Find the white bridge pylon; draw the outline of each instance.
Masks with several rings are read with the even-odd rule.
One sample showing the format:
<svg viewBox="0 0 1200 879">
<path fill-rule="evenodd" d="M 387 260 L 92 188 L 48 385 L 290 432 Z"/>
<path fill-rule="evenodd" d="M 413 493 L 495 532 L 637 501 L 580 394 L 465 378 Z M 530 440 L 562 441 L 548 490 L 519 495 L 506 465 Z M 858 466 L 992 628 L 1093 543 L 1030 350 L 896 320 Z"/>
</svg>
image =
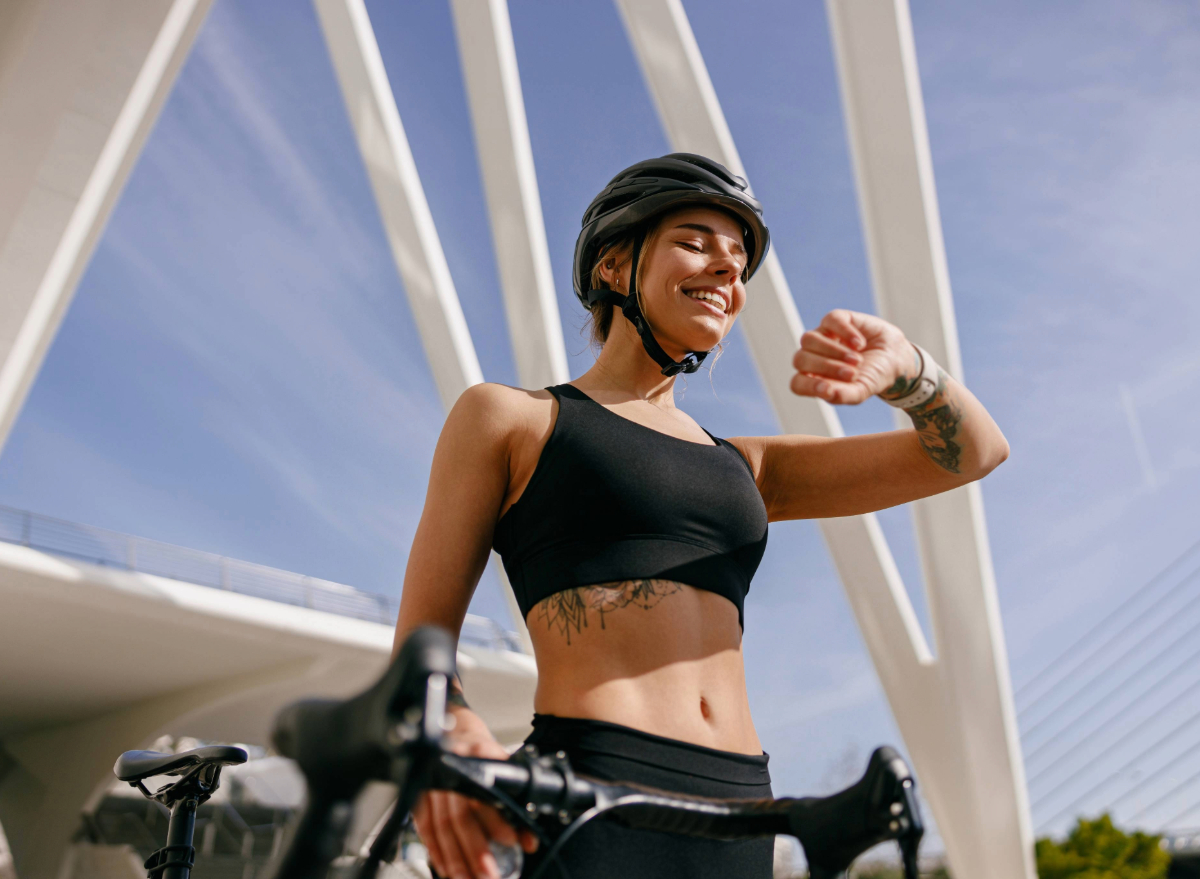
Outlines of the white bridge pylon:
<svg viewBox="0 0 1200 879">
<path fill-rule="evenodd" d="M 13 0 L 0 35 L 0 130 L 27 132 L 0 145 L 0 161 L 10 172 L 0 191 L 0 445 L 13 424 L 116 198 L 212 0 L 118 0 L 95 10 L 68 0 Z M 857 620 L 945 841 L 953 872 L 976 879 L 1033 879 L 1031 826 L 980 492 L 974 485 L 912 505 L 938 655 L 926 643 L 879 525 L 872 515 L 820 523 Z M 877 309 L 961 378 L 961 366 L 907 0 L 827 0 Z M 519 379 L 530 388 L 565 381 L 568 375 L 506 0 L 451 0 Z M 362 0 L 314 0 L 390 245 L 442 400 L 448 408 L 467 387 L 483 378 Z M 680 0 L 616 0 L 672 147 L 705 154 L 745 174 Z M 839 437 L 842 428 L 830 406 L 789 394 L 790 362 L 803 326 L 774 251 L 754 280 L 753 306 L 742 317 L 743 332 L 781 425 L 787 431 Z M 523 625 L 510 589 L 504 588 L 517 625 Z"/>
<path fill-rule="evenodd" d="M 953 874 L 974 879 L 1033 879 L 1032 834 L 1005 649 L 979 489 L 974 484 L 912 505 L 937 649 L 936 659 L 930 652 L 875 516 L 823 520 L 820 525 L 943 838 Z M 907 0 L 827 0 L 828 9 L 877 308 L 961 379 L 961 366 Z M 673 148 L 712 156 L 740 175 L 746 176 L 680 0 L 616 0 Z M 841 436 L 837 417 L 824 402 L 798 398 L 786 391 L 802 325 L 774 251 L 751 283 L 754 293 L 742 321 L 747 341 L 784 431 Z"/>
</svg>

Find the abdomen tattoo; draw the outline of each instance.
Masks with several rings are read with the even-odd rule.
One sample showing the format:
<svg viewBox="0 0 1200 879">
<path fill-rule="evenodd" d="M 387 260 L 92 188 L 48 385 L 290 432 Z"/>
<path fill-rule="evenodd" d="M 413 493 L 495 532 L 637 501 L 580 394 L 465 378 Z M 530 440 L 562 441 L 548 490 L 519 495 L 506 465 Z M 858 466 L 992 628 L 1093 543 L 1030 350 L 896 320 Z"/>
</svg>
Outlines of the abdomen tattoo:
<svg viewBox="0 0 1200 879">
<path fill-rule="evenodd" d="M 605 615 L 630 606 L 650 610 L 666 597 L 681 591 L 683 585 L 675 581 L 656 579 L 638 579 L 576 587 L 552 595 L 538 603 L 535 608 L 538 620 L 544 622 L 548 630 L 556 629 L 565 636 L 570 646 L 572 629 L 577 634 L 587 627 L 591 619 L 598 617 L 601 629 L 605 628 Z"/>
</svg>

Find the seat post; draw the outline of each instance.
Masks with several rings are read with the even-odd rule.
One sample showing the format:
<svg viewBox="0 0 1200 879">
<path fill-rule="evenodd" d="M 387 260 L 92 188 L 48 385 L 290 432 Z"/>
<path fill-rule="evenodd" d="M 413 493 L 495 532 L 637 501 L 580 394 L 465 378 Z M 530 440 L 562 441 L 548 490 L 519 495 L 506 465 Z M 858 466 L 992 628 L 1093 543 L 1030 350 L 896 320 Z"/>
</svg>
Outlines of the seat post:
<svg viewBox="0 0 1200 879">
<path fill-rule="evenodd" d="M 177 865 L 169 866 L 162 870 L 161 875 L 162 879 L 189 879 L 191 867 L 187 865 L 194 861 L 193 843 L 195 822 L 200 800 L 194 795 L 188 795 L 176 802 L 172 808 L 165 849 L 176 856 L 170 859 L 176 861 Z"/>
</svg>

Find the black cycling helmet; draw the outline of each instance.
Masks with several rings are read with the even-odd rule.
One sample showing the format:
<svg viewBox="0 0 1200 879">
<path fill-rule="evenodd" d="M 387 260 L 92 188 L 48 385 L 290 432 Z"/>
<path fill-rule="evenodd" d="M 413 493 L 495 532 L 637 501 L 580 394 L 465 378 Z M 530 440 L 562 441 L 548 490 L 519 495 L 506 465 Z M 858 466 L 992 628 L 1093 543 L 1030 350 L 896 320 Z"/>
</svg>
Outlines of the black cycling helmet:
<svg viewBox="0 0 1200 879">
<path fill-rule="evenodd" d="M 741 221 L 748 260 L 742 276 L 747 281 L 762 263 L 769 246 L 769 232 L 763 221 L 760 203 L 749 193 L 747 182 L 715 161 L 691 153 L 676 153 L 638 163 L 617 174 L 586 209 L 574 253 L 573 284 L 576 295 L 589 310 L 595 302 L 606 301 L 616 304 L 636 328 L 648 353 L 661 366 L 664 375 L 695 371 L 708 352 L 694 352 L 678 362 L 671 360 L 657 343 L 638 306 L 635 293 L 638 255 L 651 221 L 666 211 L 694 204 L 709 205 L 726 210 Z M 631 233 L 635 235 L 629 297 L 610 290 L 590 290 L 590 273 L 603 247 Z"/>
</svg>

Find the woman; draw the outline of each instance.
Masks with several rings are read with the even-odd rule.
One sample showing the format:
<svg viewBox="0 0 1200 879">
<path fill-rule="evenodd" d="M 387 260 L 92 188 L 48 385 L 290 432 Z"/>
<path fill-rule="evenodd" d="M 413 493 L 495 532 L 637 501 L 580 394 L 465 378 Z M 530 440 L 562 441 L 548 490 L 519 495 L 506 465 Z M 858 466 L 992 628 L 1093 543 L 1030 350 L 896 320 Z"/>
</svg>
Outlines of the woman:
<svg viewBox="0 0 1200 879">
<path fill-rule="evenodd" d="M 633 165 L 616 177 L 587 210 L 575 254 L 574 288 L 591 315 L 593 336 L 603 346 L 592 369 L 569 384 L 534 392 L 487 383 L 470 388 L 452 408 L 436 448 L 426 504 L 408 562 L 396 640 L 422 623 L 458 631 L 493 544 L 501 554 L 531 634 L 539 671 L 532 742 L 540 751 L 565 750 L 578 772 L 710 796 L 770 796 L 767 762 L 750 718 L 741 651 L 743 598 L 764 551 L 769 521 L 859 515 L 934 494 L 981 478 L 1007 457 L 1008 443 L 981 404 L 892 325 L 871 315 L 835 310 L 802 337 L 790 390 L 834 403 L 856 404 L 875 394 L 909 412 L 915 430 L 833 439 L 794 435 L 717 440 L 673 404 L 674 375 L 695 370 L 728 333 L 746 302 L 745 283 L 766 256 L 769 234 L 745 182 L 710 160 L 684 153 Z M 771 877 L 772 841 L 715 842 L 630 830 L 594 821 L 564 848 L 563 859 L 573 879 L 604 876 Z M 425 795 L 413 816 L 436 871 L 454 879 L 498 876 L 487 840 L 513 844 L 519 837 L 494 810 L 456 795 Z M 451 741 L 460 753 L 505 759 L 506 752 L 459 697 Z M 537 841 L 524 830 L 519 841 L 531 853 Z"/>
</svg>

